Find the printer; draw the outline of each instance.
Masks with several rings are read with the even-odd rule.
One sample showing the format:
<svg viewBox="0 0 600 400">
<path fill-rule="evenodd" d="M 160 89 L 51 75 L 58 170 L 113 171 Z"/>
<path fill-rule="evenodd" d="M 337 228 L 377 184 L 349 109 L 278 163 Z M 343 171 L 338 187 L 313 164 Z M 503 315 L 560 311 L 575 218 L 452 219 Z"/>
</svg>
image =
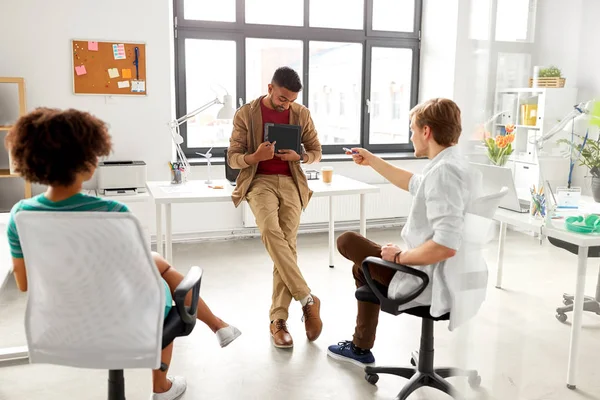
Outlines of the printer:
<svg viewBox="0 0 600 400">
<path fill-rule="evenodd" d="M 146 193 L 147 170 L 145 161 L 104 161 L 99 163 L 96 171 L 97 179 L 98 193 L 105 196 L 132 195 L 139 193 Z"/>
</svg>

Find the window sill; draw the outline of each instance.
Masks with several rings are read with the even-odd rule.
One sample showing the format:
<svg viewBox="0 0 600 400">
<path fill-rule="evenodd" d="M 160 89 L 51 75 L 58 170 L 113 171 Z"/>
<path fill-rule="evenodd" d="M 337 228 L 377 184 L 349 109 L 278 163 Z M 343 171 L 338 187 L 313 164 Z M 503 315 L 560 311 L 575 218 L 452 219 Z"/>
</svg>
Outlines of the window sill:
<svg viewBox="0 0 600 400">
<path fill-rule="evenodd" d="M 386 160 L 417 160 L 418 158 L 414 156 L 414 153 L 402 152 L 397 152 L 393 153 L 376 153 L 377 156 L 382 158 Z M 351 157 L 347 155 L 341 154 L 323 154 L 321 162 L 346 162 L 351 161 Z M 188 161 L 192 166 L 202 166 L 207 165 L 206 159 L 202 158 L 189 158 Z M 211 165 L 224 165 L 225 162 L 224 157 L 213 157 L 211 160 Z"/>
</svg>

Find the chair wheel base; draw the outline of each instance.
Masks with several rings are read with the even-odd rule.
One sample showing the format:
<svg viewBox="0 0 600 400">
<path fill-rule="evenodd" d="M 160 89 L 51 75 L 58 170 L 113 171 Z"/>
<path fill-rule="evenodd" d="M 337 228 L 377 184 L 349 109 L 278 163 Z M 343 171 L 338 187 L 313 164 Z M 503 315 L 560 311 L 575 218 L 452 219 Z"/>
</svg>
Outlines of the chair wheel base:
<svg viewBox="0 0 600 400">
<path fill-rule="evenodd" d="M 373 385 L 374 385 L 378 382 L 379 378 L 380 377 L 376 374 L 372 374 L 366 373 L 365 376 L 366 381 Z"/>
<path fill-rule="evenodd" d="M 576 385 L 573 385 L 567 384 L 567 388 L 571 390 L 575 390 L 576 389 Z"/>
<path fill-rule="evenodd" d="M 334 268 L 334 265 L 329 265 L 329 268 Z"/>
</svg>

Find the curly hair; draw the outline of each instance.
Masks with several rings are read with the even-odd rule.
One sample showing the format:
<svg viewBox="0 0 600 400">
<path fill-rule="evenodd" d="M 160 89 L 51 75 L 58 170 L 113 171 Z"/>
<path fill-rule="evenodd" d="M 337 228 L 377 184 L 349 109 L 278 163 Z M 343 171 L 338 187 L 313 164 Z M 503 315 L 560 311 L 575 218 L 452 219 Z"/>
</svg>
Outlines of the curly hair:
<svg viewBox="0 0 600 400">
<path fill-rule="evenodd" d="M 5 138 L 5 145 L 11 154 L 16 172 L 30 182 L 53 186 L 69 186 L 76 181 L 77 174 L 88 171 L 96 165 L 99 157 L 109 155 L 112 147 L 112 142 L 105 123 L 91 114 L 73 109 L 63 110 L 47 108 L 39 108 L 21 117 Z"/>
</svg>

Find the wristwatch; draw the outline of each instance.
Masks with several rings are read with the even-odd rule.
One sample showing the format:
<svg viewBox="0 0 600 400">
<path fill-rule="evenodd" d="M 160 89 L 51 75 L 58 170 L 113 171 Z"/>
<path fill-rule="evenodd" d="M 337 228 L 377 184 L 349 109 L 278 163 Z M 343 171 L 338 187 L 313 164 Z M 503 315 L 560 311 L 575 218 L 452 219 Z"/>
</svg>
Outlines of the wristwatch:
<svg viewBox="0 0 600 400">
<path fill-rule="evenodd" d="M 301 156 L 300 160 L 299 160 L 301 164 L 303 164 L 305 163 L 304 159 L 304 155 L 306 154 L 304 145 L 302 143 L 301 145 L 301 151 L 300 158 Z"/>
</svg>

